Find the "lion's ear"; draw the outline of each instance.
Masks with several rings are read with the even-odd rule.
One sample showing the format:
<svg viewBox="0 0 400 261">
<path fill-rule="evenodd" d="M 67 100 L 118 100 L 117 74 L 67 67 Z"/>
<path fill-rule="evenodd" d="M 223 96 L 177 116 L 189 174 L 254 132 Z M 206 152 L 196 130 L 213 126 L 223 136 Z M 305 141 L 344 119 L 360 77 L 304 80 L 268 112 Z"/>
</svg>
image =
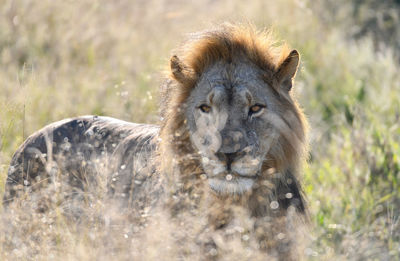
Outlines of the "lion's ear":
<svg viewBox="0 0 400 261">
<path fill-rule="evenodd" d="M 300 56 L 297 50 L 292 50 L 294 51 L 291 51 L 287 58 L 279 65 L 277 71 L 276 70 L 276 75 L 279 85 L 287 91 L 290 91 L 292 87 L 293 82 L 293 78 L 295 77 L 299 64 L 300 58 Z"/>
<path fill-rule="evenodd" d="M 176 55 L 173 55 L 170 60 L 170 66 L 172 75 L 174 79 L 181 83 L 186 83 L 192 80 L 192 70 L 185 65 Z"/>
</svg>

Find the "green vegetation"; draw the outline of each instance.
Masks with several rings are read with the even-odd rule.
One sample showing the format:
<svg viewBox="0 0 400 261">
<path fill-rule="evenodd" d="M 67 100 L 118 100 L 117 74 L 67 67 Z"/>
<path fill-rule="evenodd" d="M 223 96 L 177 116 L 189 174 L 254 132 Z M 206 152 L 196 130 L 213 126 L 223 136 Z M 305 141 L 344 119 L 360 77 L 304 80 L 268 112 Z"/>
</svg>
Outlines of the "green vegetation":
<svg viewBox="0 0 400 261">
<path fill-rule="evenodd" d="M 305 169 L 304 182 L 311 213 L 310 241 L 305 251 L 307 258 L 318 260 L 400 260 L 400 99 L 399 34 L 400 8 L 399 0 L 386 5 L 377 1 L 317 1 L 295 0 L 273 1 L 197 1 L 191 4 L 178 0 L 164 1 L 61 1 L 5 0 L 0 2 L 0 195 L 2 195 L 9 162 L 13 153 L 27 136 L 50 122 L 73 116 L 89 114 L 107 115 L 129 121 L 153 123 L 158 121 L 157 104 L 161 73 L 174 49 L 183 39 L 182 35 L 225 21 L 250 21 L 259 28 L 272 27 L 279 38 L 284 39 L 302 54 L 302 63 L 295 87 L 298 97 L 311 123 L 311 156 Z M 60 220 L 55 236 L 67 242 L 61 243 L 73 248 L 67 251 L 69 259 L 96 256 L 91 248 L 96 244 L 91 233 L 85 235 L 63 227 Z M 4 251 L 4 235 L 10 235 L 6 228 L 0 226 L 0 260 L 21 257 L 18 253 L 32 253 L 23 249 L 9 253 Z M 26 219 L 33 224 L 48 224 Z M 107 236 L 98 232 L 98 238 Z"/>
</svg>

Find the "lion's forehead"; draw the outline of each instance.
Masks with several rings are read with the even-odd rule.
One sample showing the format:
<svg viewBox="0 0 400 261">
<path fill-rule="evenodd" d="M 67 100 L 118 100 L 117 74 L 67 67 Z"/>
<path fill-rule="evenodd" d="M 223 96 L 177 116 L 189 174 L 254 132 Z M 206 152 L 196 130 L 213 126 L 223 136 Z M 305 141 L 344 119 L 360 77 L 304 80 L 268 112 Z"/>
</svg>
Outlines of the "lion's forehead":
<svg viewBox="0 0 400 261">
<path fill-rule="evenodd" d="M 225 85 L 228 89 L 232 86 L 240 86 L 246 83 L 256 83 L 261 81 L 264 74 L 261 70 L 250 63 L 234 63 L 218 62 L 211 66 L 204 72 L 200 78 L 200 82 L 205 82 L 211 85 L 210 87 Z"/>
<path fill-rule="evenodd" d="M 201 105 L 198 103 L 208 103 L 210 95 L 212 95 L 212 101 L 214 106 L 225 108 L 234 113 L 239 113 L 239 110 L 243 110 L 247 106 L 258 103 L 265 104 L 270 102 L 273 106 L 277 101 L 273 89 L 265 80 L 263 75 L 258 68 L 250 64 L 245 64 L 233 65 L 225 63 L 216 63 L 203 73 L 191 94 L 191 100 L 198 105 Z"/>
</svg>

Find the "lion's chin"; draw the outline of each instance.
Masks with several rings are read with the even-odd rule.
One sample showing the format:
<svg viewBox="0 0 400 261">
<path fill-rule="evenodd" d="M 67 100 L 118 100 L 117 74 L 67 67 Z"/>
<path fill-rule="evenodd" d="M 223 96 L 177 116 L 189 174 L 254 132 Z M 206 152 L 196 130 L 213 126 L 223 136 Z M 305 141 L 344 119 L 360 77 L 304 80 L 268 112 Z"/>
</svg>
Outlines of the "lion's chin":
<svg viewBox="0 0 400 261">
<path fill-rule="evenodd" d="M 241 177 L 230 180 L 223 179 L 218 177 L 213 177 L 215 178 L 209 178 L 208 181 L 211 188 L 212 189 L 216 192 L 222 194 L 241 194 L 250 190 L 251 190 L 254 184 L 254 179 L 250 178 Z"/>
</svg>

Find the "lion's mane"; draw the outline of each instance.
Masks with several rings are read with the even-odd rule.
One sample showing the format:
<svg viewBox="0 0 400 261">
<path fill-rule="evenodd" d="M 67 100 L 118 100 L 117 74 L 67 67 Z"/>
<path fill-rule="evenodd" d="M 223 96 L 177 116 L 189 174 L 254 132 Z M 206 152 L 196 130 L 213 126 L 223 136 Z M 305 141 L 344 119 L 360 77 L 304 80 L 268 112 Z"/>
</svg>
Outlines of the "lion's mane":
<svg viewBox="0 0 400 261">
<path fill-rule="evenodd" d="M 206 192 L 205 182 L 201 179 L 203 172 L 200 161 L 200 157 L 191 143 L 185 116 L 185 112 L 188 98 L 196 83 L 206 69 L 217 61 L 231 62 L 235 56 L 243 55 L 265 72 L 264 79 L 270 86 L 277 88 L 277 84 L 275 74 L 290 53 L 286 44 L 280 45 L 273 39 L 271 32 L 259 32 L 250 26 L 224 24 L 218 28 L 190 35 L 189 40 L 176 51 L 178 59 L 174 56 L 171 60 L 171 68 L 168 72 L 168 80 L 162 88 L 161 112 L 162 120 L 160 135 L 159 153 L 161 160 L 159 171 L 166 174 L 172 185 L 177 179 L 182 184 L 175 190 L 170 192 L 175 196 L 181 194 L 181 200 L 172 202 L 171 210 L 179 211 L 184 207 L 195 208 L 199 203 L 199 198 L 213 192 Z M 209 224 L 216 229 L 223 227 L 235 218 L 231 206 L 243 206 L 255 220 L 254 230 L 262 249 L 279 249 L 278 258 L 290 260 L 292 256 L 292 241 L 287 235 L 285 243 L 275 241 L 276 236 L 287 233 L 288 221 L 287 215 L 293 215 L 307 218 L 307 209 L 301 186 L 299 172 L 307 154 L 307 133 L 308 125 L 305 117 L 298 105 L 292 91 L 287 96 L 280 95 L 280 101 L 284 111 L 290 111 L 290 117 L 286 117 L 285 122 L 289 129 L 283 130 L 278 141 L 271 149 L 262 166 L 262 174 L 251 192 L 240 195 L 221 196 L 213 195 L 212 202 L 213 208 L 208 209 Z M 271 207 L 277 201 L 279 208 Z M 265 222 L 265 218 L 272 218 L 269 222 Z"/>
<path fill-rule="evenodd" d="M 218 61 L 231 61 L 235 56 L 244 55 L 265 72 L 264 79 L 273 86 L 276 86 L 274 74 L 290 52 L 286 44 L 280 45 L 274 40 L 271 32 L 266 31 L 258 32 L 251 26 L 225 24 L 217 28 L 190 35 L 188 41 L 175 51 L 181 61 L 171 58 L 171 68 L 174 68 L 173 63 L 177 62 L 181 63 L 182 71 L 177 71 L 173 69 L 168 70 L 168 81 L 162 86 L 161 109 L 162 122 L 160 133 L 161 142 L 159 148 L 161 159 L 160 171 L 165 173 L 178 172 L 179 177 L 184 180 L 194 176 L 200 176 L 203 172 L 201 168 L 198 155 L 191 143 L 185 118 L 186 101 L 200 76 L 209 66 Z M 263 165 L 263 175 L 266 180 L 271 180 L 272 175 L 278 173 L 282 175 L 275 184 L 275 194 L 279 195 L 286 191 L 288 187 L 296 186 L 299 193 L 298 198 L 301 202 L 297 206 L 301 212 L 306 211 L 299 181 L 299 169 L 307 153 L 307 122 L 291 91 L 288 97 L 280 96 L 281 103 L 285 110 L 290 110 L 296 119 L 284 121 L 293 133 L 283 133 L 280 137 L 279 142 L 272 148 L 267 160 Z M 253 206 L 258 215 L 265 215 L 266 206 Z M 289 207 L 289 203 L 284 200 L 280 200 L 285 208 Z M 271 201 L 265 200 L 262 204 L 268 205 Z"/>
</svg>

